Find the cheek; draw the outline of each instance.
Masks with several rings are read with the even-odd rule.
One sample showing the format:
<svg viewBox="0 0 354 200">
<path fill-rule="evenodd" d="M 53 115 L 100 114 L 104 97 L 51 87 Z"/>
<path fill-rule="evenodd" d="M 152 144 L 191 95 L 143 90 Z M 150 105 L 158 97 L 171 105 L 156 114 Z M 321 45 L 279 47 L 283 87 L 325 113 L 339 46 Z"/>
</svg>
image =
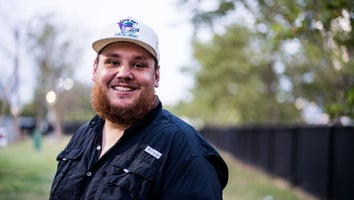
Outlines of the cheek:
<svg viewBox="0 0 354 200">
<path fill-rule="evenodd" d="M 93 74 L 93 78 L 92 78 L 95 83 L 100 82 L 106 82 L 113 78 L 115 76 L 114 73 L 110 72 L 110 71 L 103 68 L 104 69 L 96 70 Z"/>
<path fill-rule="evenodd" d="M 144 82 L 146 86 L 146 87 L 150 87 L 152 88 L 158 86 L 158 82 L 155 77 L 156 76 L 152 76 L 151 74 L 147 74 L 149 75 L 144 75 L 146 76 L 140 78 L 143 78 Z"/>
</svg>

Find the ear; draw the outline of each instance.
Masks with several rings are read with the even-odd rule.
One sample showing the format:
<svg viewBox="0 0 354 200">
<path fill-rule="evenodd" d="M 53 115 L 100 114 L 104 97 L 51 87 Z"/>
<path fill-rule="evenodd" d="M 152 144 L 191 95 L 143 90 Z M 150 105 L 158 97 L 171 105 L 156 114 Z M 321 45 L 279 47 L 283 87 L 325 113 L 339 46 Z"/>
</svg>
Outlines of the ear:
<svg viewBox="0 0 354 200">
<path fill-rule="evenodd" d="M 92 77 L 92 81 L 94 81 L 94 83 L 96 79 L 96 75 L 98 66 L 98 56 L 94 61 L 93 66 Z"/>
<path fill-rule="evenodd" d="M 155 71 L 155 82 L 154 87 L 157 88 L 159 87 L 160 73 L 160 67 L 159 65 Z"/>
</svg>

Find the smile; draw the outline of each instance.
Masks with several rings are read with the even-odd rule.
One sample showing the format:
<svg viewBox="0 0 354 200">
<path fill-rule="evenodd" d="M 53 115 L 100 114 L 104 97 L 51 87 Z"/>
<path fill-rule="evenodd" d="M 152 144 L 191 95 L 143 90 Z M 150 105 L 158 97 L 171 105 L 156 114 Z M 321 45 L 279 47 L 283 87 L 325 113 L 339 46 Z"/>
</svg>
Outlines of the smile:
<svg viewBox="0 0 354 200">
<path fill-rule="evenodd" d="M 135 89 L 131 87 L 119 86 L 115 86 L 111 88 L 113 88 L 113 89 L 118 91 L 125 92 L 133 91 Z"/>
</svg>

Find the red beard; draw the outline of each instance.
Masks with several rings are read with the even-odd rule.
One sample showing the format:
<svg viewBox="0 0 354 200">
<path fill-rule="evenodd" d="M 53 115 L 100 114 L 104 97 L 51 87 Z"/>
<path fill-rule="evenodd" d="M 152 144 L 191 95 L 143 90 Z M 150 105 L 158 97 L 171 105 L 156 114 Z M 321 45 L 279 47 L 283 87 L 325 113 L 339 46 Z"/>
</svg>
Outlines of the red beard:
<svg viewBox="0 0 354 200">
<path fill-rule="evenodd" d="M 118 124 L 130 126 L 137 121 L 143 118 L 149 111 L 157 106 L 157 98 L 154 93 L 150 94 L 142 95 L 136 103 L 132 105 L 125 107 L 118 107 L 111 104 L 105 93 L 101 90 L 99 86 L 95 84 L 93 87 L 92 102 L 92 106 L 96 113 L 102 118 Z"/>
</svg>

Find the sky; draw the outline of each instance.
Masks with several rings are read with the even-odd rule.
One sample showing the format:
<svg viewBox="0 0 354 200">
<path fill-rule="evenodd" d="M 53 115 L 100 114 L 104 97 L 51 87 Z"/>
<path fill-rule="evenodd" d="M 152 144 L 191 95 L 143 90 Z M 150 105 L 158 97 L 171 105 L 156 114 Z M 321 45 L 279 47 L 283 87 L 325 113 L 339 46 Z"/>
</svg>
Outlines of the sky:
<svg viewBox="0 0 354 200">
<path fill-rule="evenodd" d="M 65 24 L 69 27 L 73 27 L 71 31 L 75 35 L 75 30 L 79 30 L 80 34 L 84 33 L 84 37 L 81 37 L 79 44 L 82 45 L 83 53 L 83 57 L 75 73 L 75 77 L 86 83 L 91 83 L 91 74 L 92 64 L 95 57 L 95 53 L 91 47 L 92 43 L 106 26 L 117 21 L 123 17 L 130 16 L 152 27 L 157 33 L 159 37 L 160 58 L 161 74 L 160 85 L 157 92 L 164 105 L 172 105 L 189 96 L 188 90 L 193 86 L 193 78 L 189 75 L 181 73 L 181 68 L 190 65 L 191 61 L 191 54 L 190 39 L 192 27 L 188 20 L 188 14 L 176 6 L 175 0 L 153 0 L 149 1 L 141 0 L 131 0 L 127 1 L 115 0 L 34 0 L 29 1 L 25 0 L 0 0 L 1 21 L 5 21 L 5 24 L 0 22 L 1 33 L 0 38 L 3 42 L 0 50 L 6 48 L 14 50 L 13 43 L 7 41 L 10 33 L 2 30 L 7 30 L 14 24 L 24 24 L 35 16 L 41 16 L 41 14 L 55 13 L 55 18 L 59 24 Z M 31 100 L 31 93 L 29 89 L 35 80 L 32 78 L 33 74 L 28 62 L 24 59 L 28 53 L 24 51 L 24 55 L 20 57 L 20 80 L 23 81 L 20 85 L 21 96 L 25 102 Z M 0 68 L 1 73 L 10 74 L 11 70 L 0 64 Z M 0 52 L 0 61 L 8 60 L 1 50 Z"/>
</svg>

